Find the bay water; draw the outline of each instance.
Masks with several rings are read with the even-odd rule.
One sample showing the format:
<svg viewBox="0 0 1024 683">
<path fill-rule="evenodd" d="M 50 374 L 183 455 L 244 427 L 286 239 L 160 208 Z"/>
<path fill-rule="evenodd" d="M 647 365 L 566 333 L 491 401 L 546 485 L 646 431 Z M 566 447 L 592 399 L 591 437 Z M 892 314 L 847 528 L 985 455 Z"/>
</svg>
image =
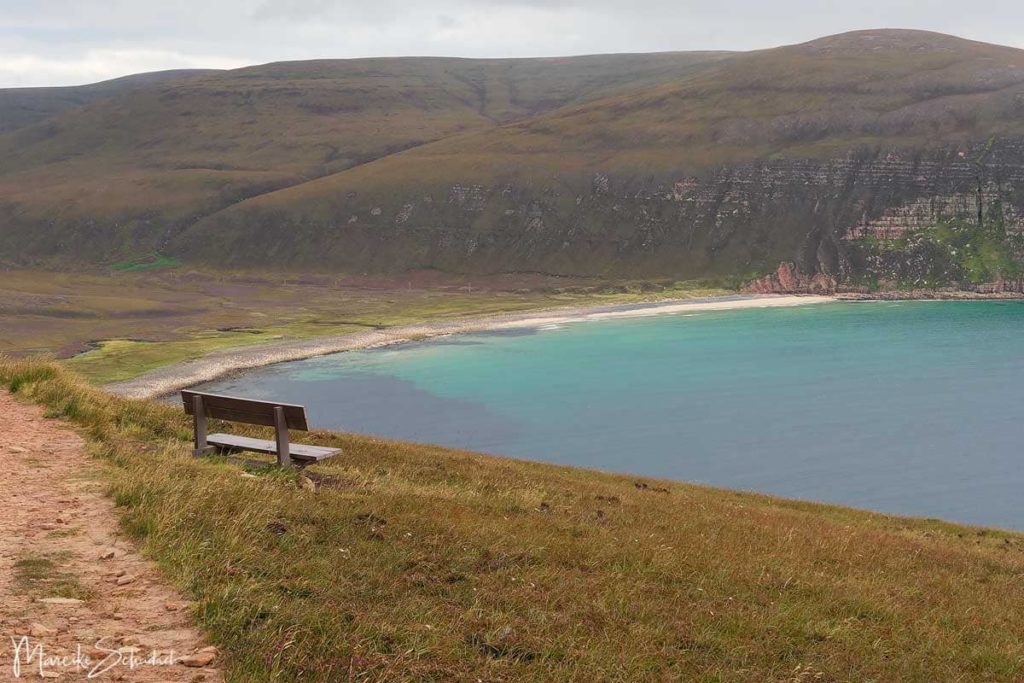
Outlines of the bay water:
<svg viewBox="0 0 1024 683">
<path fill-rule="evenodd" d="M 829 502 L 894 513 L 1024 530 L 1024 301 L 834 303 L 787 308 L 735 310 L 581 322 L 525 331 L 463 335 L 372 350 L 343 353 L 273 366 L 204 386 L 204 390 L 306 405 L 314 426 L 444 445 L 508 456 Z"/>
</svg>

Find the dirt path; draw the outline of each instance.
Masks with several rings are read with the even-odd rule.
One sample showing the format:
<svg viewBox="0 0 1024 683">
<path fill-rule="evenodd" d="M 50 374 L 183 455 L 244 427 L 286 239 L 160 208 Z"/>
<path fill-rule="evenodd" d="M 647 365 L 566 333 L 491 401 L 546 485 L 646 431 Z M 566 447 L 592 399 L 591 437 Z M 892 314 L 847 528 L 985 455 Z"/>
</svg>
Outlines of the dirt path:
<svg viewBox="0 0 1024 683">
<path fill-rule="evenodd" d="M 112 502 L 101 493 L 101 486 L 90 474 L 97 464 L 87 456 L 82 438 L 62 423 L 44 418 L 41 408 L 21 403 L 0 389 L 0 639 L 0 680 L 86 680 L 216 682 L 224 680 L 216 667 L 216 650 L 205 647 L 201 635 L 191 624 L 190 605 L 164 582 L 153 563 L 142 558 L 119 532 Z M 40 675 L 40 653 L 46 658 Z"/>
</svg>

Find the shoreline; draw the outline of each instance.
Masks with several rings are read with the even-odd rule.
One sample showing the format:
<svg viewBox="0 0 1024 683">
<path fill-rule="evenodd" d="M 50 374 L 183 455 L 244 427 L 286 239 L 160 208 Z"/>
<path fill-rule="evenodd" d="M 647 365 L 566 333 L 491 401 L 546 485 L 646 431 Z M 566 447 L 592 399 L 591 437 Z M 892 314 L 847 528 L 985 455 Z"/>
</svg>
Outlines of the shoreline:
<svg viewBox="0 0 1024 683">
<path fill-rule="evenodd" d="M 458 334 L 534 328 L 567 323 L 697 312 L 800 306 L 836 302 L 835 296 L 791 295 L 733 295 L 722 297 L 669 300 L 651 303 L 580 306 L 446 320 L 361 332 L 230 348 L 214 352 L 198 358 L 158 368 L 132 379 L 108 384 L 102 388 L 109 392 L 127 398 L 150 399 L 168 396 L 182 389 L 270 365 L 348 351 L 369 349 Z"/>
<path fill-rule="evenodd" d="M 855 292 L 839 292 L 834 297 L 839 301 L 853 302 L 864 301 L 1007 301 L 1020 300 L 1024 299 L 1024 293 L 1014 292 L 970 292 L 959 290 L 896 290 L 867 293 Z"/>
</svg>

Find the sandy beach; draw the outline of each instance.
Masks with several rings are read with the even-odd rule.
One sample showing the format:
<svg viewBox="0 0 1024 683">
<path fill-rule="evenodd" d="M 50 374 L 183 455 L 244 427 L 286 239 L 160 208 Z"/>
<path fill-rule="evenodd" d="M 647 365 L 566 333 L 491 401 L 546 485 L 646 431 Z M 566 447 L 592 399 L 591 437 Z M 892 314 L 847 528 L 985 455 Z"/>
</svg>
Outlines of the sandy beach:
<svg viewBox="0 0 1024 683">
<path fill-rule="evenodd" d="M 134 398 L 154 398 L 169 395 L 181 389 L 267 365 L 353 350 L 366 349 L 455 334 L 541 327 L 587 321 L 754 308 L 788 307 L 833 302 L 837 298 L 829 296 L 764 295 L 760 296 L 734 296 L 715 298 L 669 300 L 655 303 L 573 307 L 441 321 L 348 334 L 278 342 L 221 350 L 199 358 L 163 367 L 130 380 L 106 385 L 105 389 L 118 395 Z"/>
</svg>

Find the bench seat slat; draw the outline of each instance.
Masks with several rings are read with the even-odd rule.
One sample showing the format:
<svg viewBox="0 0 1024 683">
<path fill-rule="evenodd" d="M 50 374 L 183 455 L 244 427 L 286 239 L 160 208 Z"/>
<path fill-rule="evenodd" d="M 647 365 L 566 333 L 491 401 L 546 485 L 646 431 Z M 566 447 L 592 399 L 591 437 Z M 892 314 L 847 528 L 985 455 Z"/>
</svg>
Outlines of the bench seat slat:
<svg viewBox="0 0 1024 683">
<path fill-rule="evenodd" d="M 212 445 L 227 449 L 236 449 L 275 455 L 277 450 L 275 441 L 227 434 L 218 433 L 207 436 L 207 442 Z M 341 449 L 293 443 L 290 446 L 290 454 L 293 459 L 309 462 L 318 462 L 341 453 Z"/>
</svg>

